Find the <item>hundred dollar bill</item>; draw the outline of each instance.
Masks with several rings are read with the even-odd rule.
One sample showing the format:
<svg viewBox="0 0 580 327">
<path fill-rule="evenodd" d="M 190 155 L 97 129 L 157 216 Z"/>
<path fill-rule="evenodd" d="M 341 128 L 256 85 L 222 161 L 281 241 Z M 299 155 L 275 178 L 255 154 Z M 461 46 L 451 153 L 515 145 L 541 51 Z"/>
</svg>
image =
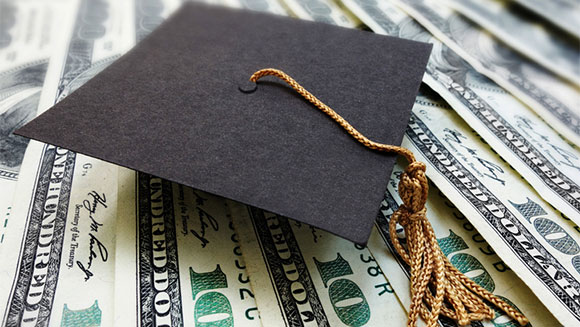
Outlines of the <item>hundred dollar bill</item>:
<svg viewBox="0 0 580 327">
<path fill-rule="evenodd" d="M 498 255 L 542 301 L 557 319 L 566 326 L 579 325 L 580 318 L 580 229 L 539 197 L 513 169 L 505 162 L 453 111 L 420 97 L 414 108 L 402 145 L 413 151 L 419 161 L 426 163 L 428 176 L 467 218 Z M 458 264 L 459 270 L 468 269 Z M 517 300 L 511 299 L 518 306 Z"/>
<path fill-rule="evenodd" d="M 546 19 L 563 30 L 564 30 L 580 39 L 580 20 L 577 18 L 580 17 L 580 5 L 577 0 L 553 0 L 549 1 L 541 0 L 516 0 L 514 1 Z"/>
<path fill-rule="evenodd" d="M 429 221 L 433 226 L 443 252 L 458 269 L 483 287 L 512 305 L 525 314 L 533 326 L 554 326 L 558 325 L 555 319 L 533 293 L 499 257 L 474 226 L 432 183 L 426 204 Z M 394 248 L 390 237 L 388 224 L 391 216 L 401 203 L 397 189 L 399 178 L 405 163 L 395 165 L 395 167 L 374 229 L 367 245 L 391 283 L 404 305 L 410 305 L 410 267 L 403 261 Z M 461 129 L 449 124 L 460 120 L 442 100 L 435 101 L 436 96 L 418 96 L 413 111 L 428 126 L 440 125 L 445 127 L 438 129 L 444 133 L 442 141 L 478 137 L 462 122 Z M 463 151 L 466 155 L 473 151 L 473 156 L 462 157 L 465 164 L 474 166 L 481 175 L 481 179 L 493 182 L 503 180 L 503 175 L 511 172 L 498 170 L 491 174 L 486 167 L 493 167 L 494 163 L 479 155 L 479 149 L 474 147 Z M 514 326 L 518 324 L 502 312 L 496 310 L 496 317 L 490 322 L 482 322 L 486 326 Z M 406 145 L 410 142 L 407 132 Z M 450 322 L 441 320 L 444 326 Z M 463 136 L 457 131 L 469 134 Z M 479 141 L 481 148 L 486 146 Z M 400 243 L 405 244 L 404 237 Z M 502 168 L 498 164 L 495 168 Z M 428 170 L 434 169 L 430 165 Z M 470 146 L 466 143 L 462 146 Z"/>
<path fill-rule="evenodd" d="M 241 8 L 241 4 L 240 0 L 190 0 L 188 1 L 199 2 L 209 4 L 222 6 L 236 8 Z"/>
<path fill-rule="evenodd" d="M 537 23 L 537 18 L 525 11 L 522 11 L 520 6 L 510 1 L 502 0 L 467 0 L 463 1 L 451 0 L 445 0 L 444 2 L 481 26 L 512 47 L 555 73 L 568 79 L 576 84 L 580 84 L 580 40 L 561 31 L 550 25 Z"/>
<path fill-rule="evenodd" d="M 375 32 L 420 41 L 433 43 L 434 47 L 423 80 L 427 84 L 444 98 L 463 119 L 489 143 L 498 154 L 518 171 L 538 192 L 541 196 L 576 223 L 580 225 L 580 152 L 570 146 L 540 119 L 532 113 L 520 102 L 494 83 L 475 71 L 449 48 L 436 39 L 428 32 L 391 3 L 383 1 L 379 2 L 372 0 L 343 0 L 347 7 Z"/>
<path fill-rule="evenodd" d="M 392 0 L 402 8 L 456 53 L 472 65 L 474 69 L 493 80 L 526 104 L 559 133 L 576 145 L 580 145 L 580 90 L 577 86 L 567 83 L 539 65 L 516 52 L 493 37 L 485 30 L 437 1 L 431 0 Z M 580 65 L 577 60 L 576 66 Z"/>
<path fill-rule="evenodd" d="M 228 201 L 236 229 L 238 233 L 262 321 L 265 326 L 380 326 L 388 322 L 403 323 L 407 319 L 406 314 L 388 281 L 382 273 L 374 258 L 366 248 L 311 226 L 255 208 Z"/>
<path fill-rule="evenodd" d="M 111 323 L 113 310 L 114 256 L 114 241 L 116 210 L 116 169 L 111 165 L 57 147 L 45 145 L 42 149 L 42 157 L 35 172 L 28 170 L 26 157 L 23 168 L 31 173 L 22 176 L 22 182 L 18 185 L 14 217 L 11 222 L 10 234 L 5 245 L 0 271 L 3 281 L 0 285 L 0 303 L 3 326 L 47 326 L 51 325 L 74 326 L 83 321 L 94 325 Z M 19 187 L 23 184 L 30 184 L 33 187 Z M 83 190 L 83 192 L 71 192 L 71 189 Z M 30 144 L 33 150 L 37 144 Z"/>
<path fill-rule="evenodd" d="M 327 0 L 283 0 L 292 13 L 293 13 L 299 18 L 312 21 L 323 22 L 330 24 L 353 28 L 358 26 L 357 18 L 340 9 L 340 7 L 334 2 Z"/>
<path fill-rule="evenodd" d="M 41 326 L 111 325 L 113 321 L 114 295 L 115 225 L 117 190 L 117 167 L 58 147 L 31 142 L 26 152 L 14 204 L 14 208 L 2 254 L 0 295 L 2 326 Z M 62 46 L 60 55 L 56 55 L 50 62 L 39 105 L 39 111 L 46 109 L 81 85 L 122 53 L 131 44 L 132 30 L 131 21 L 124 17 L 128 10 L 126 2 L 86 1 L 72 3 L 74 16 L 71 25 L 61 30 L 70 36 Z"/>
<path fill-rule="evenodd" d="M 264 12 L 267 12 L 280 15 L 287 15 L 287 12 L 283 5 L 281 1 L 275 0 L 240 0 L 242 7 L 247 9 Z"/>
<path fill-rule="evenodd" d="M 181 5 L 182 0 L 134 0 L 134 13 L 133 13 L 135 37 L 135 43 L 139 42 L 156 28 Z"/>
<path fill-rule="evenodd" d="M 63 21 L 73 15 L 68 0 L 58 0 L 49 2 L 37 0 L 26 0 L 22 1 L 0 1 L 0 9 L 2 20 L 0 27 L 0 184 L 0 249 L 5 235 L 5 228 L 9 223 L 10 208 L 25 151 L 29 140 L 11 133 L 37 115 L 38 104 L 47 69 L 49 59 L 57 39 L 64 36 L 59 32 Z"/>
<path fill-rule="evenodd" d="M 120 169 L 119 180 L 119 191 L 115 289 L 115 325 L 122 326 L 261 326 L 256 305 L 236 235 L 224 199 L 146 174 Z"/>
</svg>

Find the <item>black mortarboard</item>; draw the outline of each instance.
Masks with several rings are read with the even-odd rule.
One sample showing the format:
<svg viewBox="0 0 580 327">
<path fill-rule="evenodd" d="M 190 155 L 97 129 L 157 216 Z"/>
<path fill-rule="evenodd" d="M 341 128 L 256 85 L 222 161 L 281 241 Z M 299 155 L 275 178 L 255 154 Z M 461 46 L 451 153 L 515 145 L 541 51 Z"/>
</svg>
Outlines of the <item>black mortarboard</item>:
<svg viewBox="0 0 580 327">
<path fill-rule="evenodd" d="M 400 145 L 431 48 L 426 44 L 323 24 L 245 11 L 186 4 L 175 15 L 127 54 L 48 111 L 17 131 L 21 135 L 49 143 L 261 208 L 319 227 L 359 243 L 366 243 L 395 161 L 395 155 L 377 153 L 358 143 L 338 125 L 280 81 L 273 78 L 261 80 L 253 93 L 240 92 L 254 71 L 269 67 L 281 69 L 335 110 L 371 140 L 388 144 Z"/>
</svg>

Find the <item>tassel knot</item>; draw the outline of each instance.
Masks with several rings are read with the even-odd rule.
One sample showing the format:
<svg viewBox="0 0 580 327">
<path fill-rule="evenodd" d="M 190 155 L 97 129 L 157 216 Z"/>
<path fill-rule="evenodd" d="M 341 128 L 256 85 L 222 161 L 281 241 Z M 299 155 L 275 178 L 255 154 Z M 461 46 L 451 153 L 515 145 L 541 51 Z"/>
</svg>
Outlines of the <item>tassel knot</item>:
<svg viewBox="0 0 580 327">
<path fill-rule="evenodd" d="M 404 227 L 409 225 L 409 223 L 415 222 L 424 219 L 426 219 L 426 207 L 421 210 L 417 212 L 411 212 L 405 205 L 401 205 L 398 209 L 396 213 L 398 216 L 398 221 L 400 225 Z"/>
<path fill-rule="evenodd" d="M 427 199 L 428 189 L 428 181 L 425 173 L 426 167 L 424 163 L 415 161 L 408 165 L 407 169 L 401 175 L 398 188 L 399 194 L 405 206 L 410 212 L 412 214 L 421 211 L 424 207 Z"/>
</svg>

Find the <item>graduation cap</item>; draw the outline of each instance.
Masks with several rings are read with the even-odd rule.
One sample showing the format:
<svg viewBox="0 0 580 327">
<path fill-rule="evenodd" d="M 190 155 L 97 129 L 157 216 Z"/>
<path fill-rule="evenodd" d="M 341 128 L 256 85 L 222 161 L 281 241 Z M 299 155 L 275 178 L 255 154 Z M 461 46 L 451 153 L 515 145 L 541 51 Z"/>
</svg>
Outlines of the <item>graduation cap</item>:
<svg viewBox="0 0 580 327">
<path fill-rule="evenodd" d="M 129 52 L 72 94 L 20 129 L 16 133 L 251 205 L 316 226 L 358 243 L 366 243 L 384 194 L 397 155 L 368 150 L 369 145 L 354 141 L 351 135 L 280 80 L 266 77 L 257 84 L 247 81 L 254 72 L 267 67 L 275 67 L 294 77 L 303 86 L 331 107 L 369 139 L 380 143 L 400 145 L 430 52 L 432 45 L 318 23 L 252 12 L 190 4 L 185 5 L 172 17 Z M 424 165 L 411 168 L 424 179 Z M 400 215 L 403 219 L 419 217 L 408 210 Z"/>
<path fill-rule="evenodd" d="M 250 75 L 261 68 L 274 67 L 286 72 L 332 107 L 369 138 L 383 143 L 400 145 L 432 45 L 367 32 L 272 15 L 187 3 L 172 17 L 125 55 L 69 96 L 15 133 L 251 205 L 316 226 L 358 243 L 367 243 L 397 155 L 373 152 L 356 143 L 344 130 L 279 80 L 263 78 L 255 92 L 247 93 Z"/>
</svg>

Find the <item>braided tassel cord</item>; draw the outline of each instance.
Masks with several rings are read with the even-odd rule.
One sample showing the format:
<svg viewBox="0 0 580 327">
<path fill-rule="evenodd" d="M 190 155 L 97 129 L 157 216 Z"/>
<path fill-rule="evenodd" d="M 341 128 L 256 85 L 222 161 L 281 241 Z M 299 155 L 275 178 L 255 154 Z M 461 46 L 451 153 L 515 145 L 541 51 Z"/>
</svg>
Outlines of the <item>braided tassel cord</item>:
<svg viewBox="0 0 580 327">
<path fill-rule="evenodd" d="M 431 327 L 437 326 L 440 314 L 446 316 L 456 321 L 463 326 L 475 321 L 494 318 L 494 312 L 486 303 L 490 303 L 504 312 L 523 326 L 528 323 L 527 317 L 465 276 L 450 263 L 441 250 L 432 227 L 426 217 L 426 203 L 428 191 L 428 182 L 425 172 L 426 168 L 425 164 L 417 161 L 411 151 L 402 147 L 378 143 L 370 140 L 357 130 L 331 108 L 318 99 L 287 74 L 277 69 L 268 68 L 257 71 L 249 79 L 254 83 L 264 76 L 274 76 L 283 80 L 307 100 L 334 120 L 359 142 L 373 150 L 396 153 L 405 157 L 409 164 L 400 179 L 398 190 L 403 203 L 392 216 L 389 225 L 389 233 L 397 252 L 411 266 L 411 304 L 409 309 L 407 326 L 412 327 L 416 326 L 419 316 Z M 400 244 L 396 231 L 398 223 L 403 227 L 407 238 L 407 249 Z"/>
</svg>

